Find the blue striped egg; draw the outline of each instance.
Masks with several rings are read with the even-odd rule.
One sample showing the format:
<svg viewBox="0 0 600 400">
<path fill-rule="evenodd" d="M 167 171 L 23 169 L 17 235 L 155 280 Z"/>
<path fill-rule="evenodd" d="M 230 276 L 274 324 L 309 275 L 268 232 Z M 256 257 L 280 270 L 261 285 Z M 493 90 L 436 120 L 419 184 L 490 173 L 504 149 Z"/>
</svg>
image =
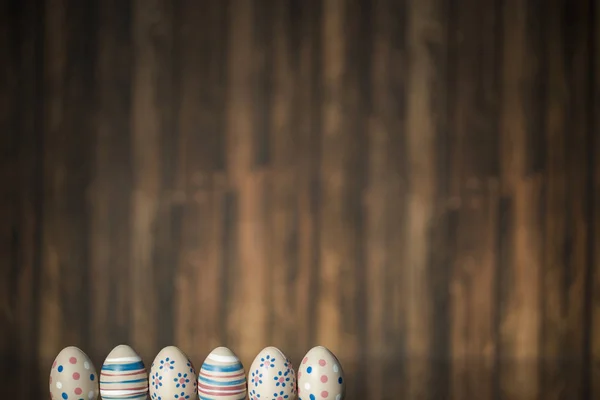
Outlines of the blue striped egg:
<svg viewBox="0 0 600 400">
<path fill-rule="evenodd" d="M 148 377 L 146 369 L 140 356 L 130 347 L 126 345 L 119 345 L 112 350 L 107 357 L 102 367 L 100 377 L 100 392 L 102 399 L 106 400 L 119 399 L 119 400 L 126 399 L 130 400 L 137 399 L 146 399 L 148 391 Z"/>
<path fill-rule="evenodd" d="M 242 364 L 237 356 L 229 349 L 225 347 L 218 347 L 209 354 L 202 365 L 198 375 L 198 392 L 200 400 L 241 400 L 246 399 L 247 390 L 245 372 Z"/>
</svg>

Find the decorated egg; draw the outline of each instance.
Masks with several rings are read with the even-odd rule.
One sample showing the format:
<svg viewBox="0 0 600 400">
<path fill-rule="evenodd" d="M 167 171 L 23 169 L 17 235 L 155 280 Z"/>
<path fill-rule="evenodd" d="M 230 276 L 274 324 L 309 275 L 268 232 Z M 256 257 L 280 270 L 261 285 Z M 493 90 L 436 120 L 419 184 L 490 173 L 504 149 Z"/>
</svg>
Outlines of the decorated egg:
<svg viewBox="0 0 600 400">
<path fill-rule="evenodd" d="M 90 359 L 83 351 L 76 347 L 71 346 L 63 349 L 57 356 L 52 365 L 49 381 L 51 398 L 55 400 L 96 400 L 98 396 L 98 377 L 95 368 Z"/>
<path fill-rule="evenodd" d="M 246 381 L 244 368 L 238 357 L 229 349 L 225 347 L 218 347 L 209 354 L 202 365 L 198 375 L 198 393 L 201 400 L 207 400 L 217 398 L 223 400 L 242 400 L 246 399 Z"/>
<path fill-rule="evenodd" d="M 250 400 L 275 399 L 290 400 L 294 400 L 296 396 L 296 376 L 292 365 L 288 358 L 276 347 L 266 347 L 257 355 L 252 364 L 248 373 L 248 389 Z"/>
<path fill-rule="evenodd" d="M 148 391 L 148 376 L 145 367 L 141 358 L 132 348 L 126 345 L 119 345 L 112 350 L 107 357 L 101 369 L 99 386 L 102 399 L 106 400 L 119 399 L 146 399 Z"/>
<path fill-rule="evenodd" d="M 300 400 L 343 400 L 345 396 L 345 384 L 343 371 L 341 365 L 335 355 L 323 346 L 318 346 L 311 349 L 304 357 L 298 369 L 298 395 Z"/>
<path fill-rule="evenodd" d="M 150 388 L 149 390 L 151 398 L 155 400 L 174 399 L 179 400 L 192 399 L 196 399 L 196 373 L 188 357 L 178 348 L 174 346 L 169 346 L 162 349 L 155 358 L 151 367 L 149 380 Z"/>
</svg>

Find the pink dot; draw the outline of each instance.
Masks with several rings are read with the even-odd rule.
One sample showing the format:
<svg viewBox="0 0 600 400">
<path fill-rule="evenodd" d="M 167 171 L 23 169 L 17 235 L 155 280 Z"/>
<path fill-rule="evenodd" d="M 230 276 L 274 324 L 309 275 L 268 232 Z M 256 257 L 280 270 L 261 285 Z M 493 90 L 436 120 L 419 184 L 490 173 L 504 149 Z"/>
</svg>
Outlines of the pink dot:
<svg viewBox="0 0 600 400">
<path fill-rule="evenodd" d="M 72 376 L 74 380 L 79 380 L 80 378 L 80 374 L 76 372 L 74 372 Z"/>
<path fill-rule="evenodd" d="M 308 362 L 308 358 L 306 356 L 303 360 L 303 364 L 306 364 Z"/>
<path fill-rule="evenodd" d="M 321 393 L 321 397 L 323 398 L 327 398 L 329 394 L 328 393 L 327 391 L 322 391 Z"/>
<path fill-rule="evenodd" d="M 297 378 L 300 379 L 301 375 L 301 371 L 298 371 L 298 375 Z"/>
<path fill-rule="evenodd" d="M 183 379 L 182 377 L 179 381 L 180 383 L 184 383 L 185 381 L 184 377 Z"/>
<path fill-rule="evenodd" d="M 81 395 L 82 393 L 82 389 L 78 387 L 78 388 L 75 389 L 74 393 L 77 395 Z"/>
<path fill-rule="evenodd" d="M 49 379 L 49 383 L 52 384 L 52 376 L 50 376 Z"/>
<path fill-rule="evenodd" d="M 319 364 L 320 366 L 324 366 L 326 365 L 326 361 L 324 359 L 320 359 L 322 360 L 319 360 Z"/>
<path fill-rule="evenodd" d="M 322 375 L 320 379 L 322 383 L 326 383 L 328 381 L 328 377 L 326 375 Z"/>
<path fill-rule="evenodd" d="M 53 364 L 53 368 L 56 367 L 57 363 L 57 361 L 54 361 Z"/>
<path fill-rule="evenodd" d="M 77 363 L 77 359 L 75 357 L 71 357 L 69 360 L 69 361 L 71 364 L 75 364 Z"/>
</svg>

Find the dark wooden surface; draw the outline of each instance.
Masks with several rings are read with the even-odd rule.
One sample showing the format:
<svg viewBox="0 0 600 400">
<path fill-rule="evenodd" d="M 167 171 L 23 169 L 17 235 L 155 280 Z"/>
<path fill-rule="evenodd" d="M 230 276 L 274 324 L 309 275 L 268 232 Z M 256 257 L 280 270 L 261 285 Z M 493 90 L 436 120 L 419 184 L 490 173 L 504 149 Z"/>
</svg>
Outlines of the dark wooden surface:
<svg viewBox="0 0 600 400">
<path fill-rule="evenodd" d="M 348 399 L 478 399 L 600 399 L 600 6 L 593 0 L 212 0 L 5 0 L 0 3 L 0 177 L 0 392 L 6 399 L 47 399 L 47 380 L 52 359 L 67 344 L 83 348 L 99 368 L 108 352 L 119 343 L 132 344 L 148 365 L 163 346 L 176 344 L 198 365 L 213 347 L 227 344 L 248 365 L 263 346 L 277 345 L 297 364 L 310 347 L 322 343 L 340 356 L 347 375 Z"/>
</svg>

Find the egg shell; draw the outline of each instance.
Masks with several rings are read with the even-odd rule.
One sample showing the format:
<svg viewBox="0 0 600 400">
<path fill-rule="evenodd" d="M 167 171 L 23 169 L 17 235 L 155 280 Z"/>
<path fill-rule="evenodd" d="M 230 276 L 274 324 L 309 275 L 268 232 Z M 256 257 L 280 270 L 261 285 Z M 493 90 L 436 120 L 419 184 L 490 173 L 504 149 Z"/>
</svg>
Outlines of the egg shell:
<svg viewBox="0 0 600 400">
<path fill-rule="evenodd" d="M 174 346 L 167 346 L 161 350 L 155 358 L 151 367 L 149 380 L 150 386 L 149 390 L 151 398 L 155 400 L 175 399 L 179 400 L 184 399 L 196 399 L 196 373 L 188 357 L 178 348 Z"/>
<path fill-rule="evenodd" d="M 343 400 L 345 396 L 345 387 L 344 374 L 340 363 L 333 353 L 323 346 L 316 346 L 310 350 L 303 359 L 298 369 L 298 395 L 300 400 Z"/>
<path fill-rule="evenodd" d="M 53 363 L 51 370 L 49 381 L 50 394 L 52 399 L 59 400 L 96 400 L 99 392 L 98 379 L 95 367 L 88 356 L 83 351 L 73 345 L 65 348 L 58 354 Z"/>
<path fill-rule="evenodd" d="M 269 346 L 263 349 L 256 357 L 251 365 L 248 375 L 248 389 L 250 400 L 277 399 L 294 400 L 296 397 L 296 376 L 292 364 L 289 360 L 278 348 Z"/>
<path fill-rule="evenodd" d="M 202 365 L 198 375 L 198 393 L 201 400 L 210 400 L 217 398 L 220 400 L 241 400 L 246 399 L 247 390 L 245 372 L 242 364 L 237 356 L 229 349 L 225 347 L 218 347 L 209 354 Z"/>
<path fill-rule="evenodd" d="M 147 398 L 148 388 L 148 375 L 141 357 L 130 347 L 126 345 L 119 345 L 112 350 L 107 357 L 101 369 L 99 387 L 100 385 L 100 393 L 103 400 L 123 399 L 134 400 Z"/>
</svg>

